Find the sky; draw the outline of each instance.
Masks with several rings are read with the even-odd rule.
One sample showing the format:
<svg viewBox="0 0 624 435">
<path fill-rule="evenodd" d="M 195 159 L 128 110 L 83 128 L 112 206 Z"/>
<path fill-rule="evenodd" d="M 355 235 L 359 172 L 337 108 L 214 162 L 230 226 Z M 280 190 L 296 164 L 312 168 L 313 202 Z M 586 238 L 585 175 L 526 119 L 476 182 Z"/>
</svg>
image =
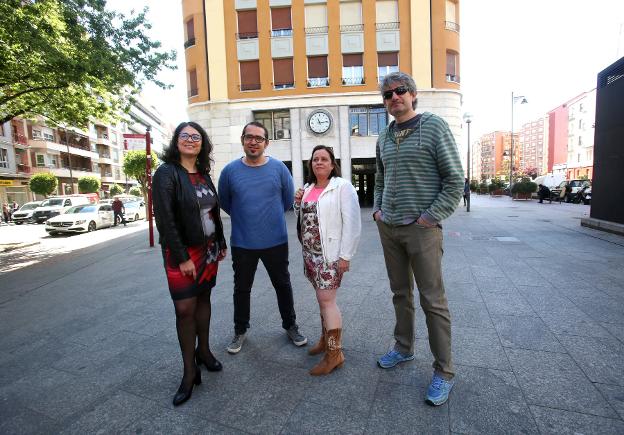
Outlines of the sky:
<svg viewBox="0 0 624 435">
<path fill-rule="evenodd" d="M 528 104 L 516 105 L 514 111 L 514 131 L 524 122 L 534 120 L 570 99 L 595 87 L 598 73 L 624 55 L 624 0 L 460 0 L 460 75 L 463 104 L 462 112 L 472 113 L 471 134 L 473 138 L 494 130 L 511 130 L 511 94 L 526 96 Z M 107 0 L 108 8 L 128 13 L 131 8 L 140 9 L 146 4 L 150 9 L 148 20 L 153 24 L 152 35 L 163 43 L 164 48 L 178 50 L 178 70 L 162 74 L 161 79 L 174 85 L 174 89 L 163 91 L 154 86 L 148 86 L 144 93 L 172 125 L 186 119 L 186 85 L 181 0 Z"/>
</svg>

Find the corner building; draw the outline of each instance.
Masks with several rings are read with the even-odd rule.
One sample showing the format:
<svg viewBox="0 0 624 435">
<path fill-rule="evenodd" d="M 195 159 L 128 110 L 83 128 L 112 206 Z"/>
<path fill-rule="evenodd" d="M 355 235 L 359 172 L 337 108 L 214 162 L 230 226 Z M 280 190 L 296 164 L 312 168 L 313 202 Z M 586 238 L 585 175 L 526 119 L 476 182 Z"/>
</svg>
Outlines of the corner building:
<svg viewBox="0 0 624 435">
<path fill-rule="evenodd" d="M 459 31 L 459 2 L 451 0 L 182 0 L 183 10 L 189 118 L 205 127 L 214 144 L 215 174 L 216 178 L 227 163 L 243 154 L 240 137 L 244 124 L 257 119 L 268 128 L 270 143 L 267 154 L 283 161 L 291 170 L 296 188 L 303 185 L 307 170 L 305 165 L 314 146 L 321 144 L 333 147 L 344 177 L 353 181 L 363 205 L 371 205 L 375 170 L 375 145 L 378 133 L 390 120 L 383 106 L 378 87 L 379 80 L 389 72 L 403 71 L 414 76 L 418 89 L 418 112 L 431 111 L 445 118 L 460 144 L 461 114 Z"/>
</svg>

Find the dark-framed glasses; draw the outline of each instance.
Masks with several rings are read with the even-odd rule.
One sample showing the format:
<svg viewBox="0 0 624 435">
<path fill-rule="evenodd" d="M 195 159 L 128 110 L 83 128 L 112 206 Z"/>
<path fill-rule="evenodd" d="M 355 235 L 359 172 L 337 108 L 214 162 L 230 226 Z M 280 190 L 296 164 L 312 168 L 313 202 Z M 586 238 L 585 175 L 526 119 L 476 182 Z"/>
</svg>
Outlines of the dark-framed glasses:
<svg viewBox="0 0 624 435">
<path fill-rule="evenodd" d="M 178 138 L 184 141 L 198 142 L 202 139 L 200 134 L 195 134 L 181 133 Z"/>
<path fill-rule="evenodd" d="M 266 139 L 265 137 L 248 134 L 244 134 L 246 135 L 243 135 L 243 140 L 247 142 L 263 143 L 267 140 Z"/>
<path fill-rule="evenodd" d="M 396 93 L 397 97 L 403 95 L 409 91 L 408 87 L 402 86 L 397 87 L 397 88 L 385 91 L 382 93 L 384 100 L 392 99 L 393 93 Z"/>
</svg>

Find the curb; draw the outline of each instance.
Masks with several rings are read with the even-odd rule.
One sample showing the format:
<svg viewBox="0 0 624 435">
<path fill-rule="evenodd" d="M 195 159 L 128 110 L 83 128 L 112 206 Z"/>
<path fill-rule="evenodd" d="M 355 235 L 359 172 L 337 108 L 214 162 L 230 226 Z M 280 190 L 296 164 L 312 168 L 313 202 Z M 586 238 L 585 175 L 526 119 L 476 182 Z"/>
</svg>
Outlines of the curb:
<svg viewBox="0 0 624 435">
<path fill-rule="evenodd" d="M 35 241 L 37 242 L 19 243 L 0 245 L 0 253 L 10 252 L 11 251 L 40 244 L 40 241 Z"/>
</svg>

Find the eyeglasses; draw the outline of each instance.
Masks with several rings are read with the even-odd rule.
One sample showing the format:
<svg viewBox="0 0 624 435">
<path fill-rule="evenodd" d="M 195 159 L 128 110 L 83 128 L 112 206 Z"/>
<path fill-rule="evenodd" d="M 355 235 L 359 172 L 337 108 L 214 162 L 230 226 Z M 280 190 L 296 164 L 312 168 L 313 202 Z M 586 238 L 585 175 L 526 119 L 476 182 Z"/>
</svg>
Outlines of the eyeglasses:
<svg viewBox="0 0 624 435">
<path fill-rule="evenodd" d="M 403 95 L 409 91 L 408 87 L 402 86 L 397 87 L 397 88 L 385 91 L 382 93 L 384 100 L 387 100 L 392 98 L 394 92 L 398 96 L 399 96 Z"/>
<path fill-rule="evenodd" d="M 182 133 L 179 135 L 179 139 L 185 141 L 198 142 L 202 139 L 200 134 L 193 134 L 189 135 L 188 133 Z"/>
<path fill-rule="evenodd" d="M 244 141 L 249 142 L 262 143 L 266 141 L 266 139 L 265 137 L 248 134 L 246 134 L 242 136 L 244 140 Z"/>
</svg>

